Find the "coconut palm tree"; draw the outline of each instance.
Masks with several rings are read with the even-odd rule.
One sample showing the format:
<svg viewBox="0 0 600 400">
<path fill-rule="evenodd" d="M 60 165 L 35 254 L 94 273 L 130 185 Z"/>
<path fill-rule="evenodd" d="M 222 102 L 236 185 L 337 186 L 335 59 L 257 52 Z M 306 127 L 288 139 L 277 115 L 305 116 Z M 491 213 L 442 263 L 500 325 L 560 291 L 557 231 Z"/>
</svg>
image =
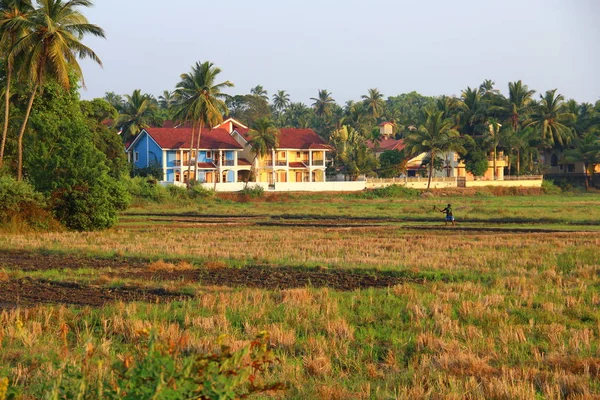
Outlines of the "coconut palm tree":
<svg viewBox="0 0 600 400">
<path fill-rule="evenodd" d="M 273 150 L 277 148 L 279 144 L 279 131 L 275 126 L 273 121 L 265 117 L 264 117 L 257 120 L 251 128 L 249 132 L 250 138 L 249 143 L 253 150 L 255 156 L 252 165 L 255 170 L 255 180 L 258 181 L 258 169 L 256 166 L 256 161 L 259 157 L 263 157 Z"/>
<path fill-rule="evenodd" d="M 198 156 L 202 131 L 206 126 L 209 130 L 223 121 L 223 117 L 228 111 L 225 101 L 227 95 L 221 91 L 227 87 L 233 87 L 233 83 L 226 81 L 217 84 L 217 77 L 223 71 L 212 63 L 207 61 L 203 63 L 197 62 L 190 72 L 181 75 L 181 80 L 176 87 L 177 104 L 175 106 L 175 118 L 179 121 L 192 121 L 192 135 L 190 143 L 188 173 L 188 185 L 190 184 L 191 172 L 192 149 L 194 145 L 194 137 L 197 130 L 197 139 L 195 148 L 196 160 Z M 197 162 L 195 162 L 195 176 L 197 176 Z"/>
<path fill-rule="evenodd" d="M 375 121 L 384 113 L 385 103 L 383 99 L 383 95 L 378 89 L 374 88 L 368 90 L 368 94 L 362 96 L 363 101 L 366 106 L 366 110 L 369 117 L 374 121 Z"/>
<path fill-rule="evenodd" d="M 258 85 L 255 87 L 250 89 L 251 94 L 260 98 L 263 99 L 268 102 L 269 99 L 267 90 L 264 89 L 262 85 Z"/>
<path fill-rule="evenodd" d="M 460 115 L 461 126 L 462 126 L 461 132 L 472 136 L 474 135 L 483 133 L 483 126 L 486 117 L 485 102 L 483 101 L 481 89 L 477 88 L 473 89 L 469 87 L 461 93 L 462 105 Z"/>
<path fill-rule="evenodd" d="M 172 106 L 175 101 L 175 92 L 167 90 L 164 90 L 162 94 L 160 95 L 158 99 L 158 103 L 161 109 L 167 110 L 167 111 L 171 109 Z"/>
<path fill-rule="evenodd" d="M 497 148 L 501 142 L 503 138 L 503 131 L 501 130 L 502 126 L 496 119 L 493 118 L 488 121 L 489 125 L 488 124 L 489 129 L 486 135 L 485 140 L 489 143 L 493 150 L 493 179 L 497 180 L 496 160 L 497 156 Z"/>
<path fill-rule="evenodd" d="M 22 22 L 27 20 L 34 9 L 30 0 L 7 0 L 0 3 L 0 48 L 2 52 L 6 67 L 6 74 L 5 105 L 4 121 L 0 149 L 0 168 L 3 164 L 5 147 L 8 131 L 10 112 L 10 99 L 12 80 L 14 68 L 15 55 L 13 51 L 15 45 L 26 33 Z"/>
<path fill-rule="evenodd" d="M 120 113 L 117 122 L 117 126 L 121 131 L 122 139 L 124 143 L 128 142 L 132 137 L 138 134 L 141 130 L 159 122 L 156 115 L 157 107 L 156 102 L 147 94 L 143 94 L 140 89 L 136 89 L 131 95 L 125 95 L 125 100 L 122 104 Z"/>
<path fill-rule="evenodd" d="M 569 144 L 574 136 L 571 126 L 575 121 L 575 116 L 566 109 L 563 96 L 556 93 L 557 89 L 546 91 L 545 95 L 540 95 L 541 100 L 539 104 L 533 112 L 527 125 L 536 128 L 541 134 L 542 138 L 548 141 L 550 145 L 554 145 L 557 141 L 563 147 Z"/>
<path fill-rule="evenodd" d="M 596 165 L 600 164 L 600 135 L 593 132 L 589 132 L 582 137 L 577 139 L 574 143 L 573 148 L 565 150 L 565 157 L 567 161 L 574 162 L 581 162 L 584 164 L 585 184 L 586 190 L 589 190 L 589 186 L 590 174 L 593 180 L 593 175 Z"/>
<path fill-rule="evenodd" d="M 429 165 L 429 176 L 427 190 L 430 186 L 435 162 L 437 156 L 450 151 L 465 151 L 460 142 L 460 137 L 459 132 L 452 128 L 453 122 L 449 119 L 443 119 L 443 112 L 435 109 L 425 109 L 425 122 L 421 125 L 417 131 L 408 135 L 405 141 L 408 151 L 412 154 L 426 153 L 430 160 Z"/>
<path fill-rule="evenodd" d="M 323 118 L 331 115 L 333 105 L 335 104 L 335 100 L 332 98 L 331 93 L 326 90 L 319 90 L 317 98 L 310 98 L 314 101 L 312 105 L 313 109 L 315 113 L 318 117 Z"/>
<path fill-rule="evenodd" d="M 123 96 L 119 95 L 114 92 L 106 92 L 104 97 L 103 98 L 114 107 L 117 111 L 121 111 L 124 103 Z"/>
<path fill-rule="evenodd" d="M 79 7 L 88 7 L 92 5 L 91 0 L 38 0 L 38 8 L 31 13 L 30 18 L 24 19 L 20 24 L 26 32 L 15 44 L 13 50 L 16 56 L 20 54 L 24 56 L 21 70 L 29 79 L 31 83 L 31 92 L 18 138 L 18 164 L 17 179 L 22 180 L 23 161 L 22 157 L 23 151 L 22 146 L 24 134 L 26 130 L 34 100 L 36 95 L 48 76 L 52 77 L 64 88 L 70 88 L 71 84 L 70 76 L 74 75 L 84 86 L 83 73 L 77 59 L 89 58 L 101 66 L 101 60 L 92 49 L 84 45 L 81 41 L 84 35 L 88 34 L 98 37 L 105 37 L 104 30 L 98 26 L 90 23 L 84 15 L 80 12 Z"/>
<path fill-rule="evenodd" d="M 278 112 L 282 112 L 284 110 L 289 106 L 290 102 L 290 97 L 288 93 L 284 90 L 280 90 L 275 94 L 273 96 L 273 106 Z"/>
<path fill-rule="evenodd" d="M 531 108 L 533 104 L 533 96 L 536 92 L 533 90 L 529 90 L 528 86 L 523 84 L 521 80 L 514 82 L 509 82 L 509 95 L 504 104 L 505 114 L 510 121 L 513 130 L 518 131 L 522 126 L 523 118 L 531 112 Z"/>
</svg>

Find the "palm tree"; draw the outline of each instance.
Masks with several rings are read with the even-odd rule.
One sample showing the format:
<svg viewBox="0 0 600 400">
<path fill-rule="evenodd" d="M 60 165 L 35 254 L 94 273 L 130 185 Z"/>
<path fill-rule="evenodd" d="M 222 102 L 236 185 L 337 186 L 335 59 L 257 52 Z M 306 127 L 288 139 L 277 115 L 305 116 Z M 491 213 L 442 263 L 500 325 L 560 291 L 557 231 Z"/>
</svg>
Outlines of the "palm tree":
<svg viewBox="0 0 600 400">
<path fill-rule="evenodd" d="M 253 95 L 263 99 L 268 102 L 269 99 L 267 90 L 264 89 L 262 85 L 258 85 L 255 87 L 250 89 L 250 93 Z"/>
<path fill-rule="evenodd" d="M 409 152 L 413 154 L 427 153 L 430 160 L 429 167 L 429 176 L 427 189 L 429 190 L 436 158 L 440 154 L 450 151 L 465 151 L 460 142 L 460 137 L 459 132 L 452 128 L 452 121 L 448 119 L 443 119 L 443 112 L 433 109 L 426 109 L 425 112 L 426 119 L 416 132 L 409 134 L 406 139 L 406 145 Z"/>
<path fill-rule="evenodd" d="M 279 112 L 283 111 L 285 109 L 289 106 L 290 102 L 290 97 L 288 93 L 284 90 L 278 90 L 277 93 L 273 95 L 273 105 L 275 109 Z"/>
<path fill-rule="evenodd" d="M 157 124 L 158 122 L 156 114 L 157 108 L 155 101 L 147 94 L 143 94 L 140 89 L 136 89 L 131 95 L 125 95 L 125 100 L 122 105 L 120 114 L 117 121 L 117 125 L 121 131 L 122 139 L 125 144 L 130 138 L 138 134 L 141 130 L 146 128 L 153 124 Z"/>
<path fill-rule="evenodd" d="M 191 180 L 191 171 L 192 149 L 194 145 L 194 135 L 197 130 L 197 140 L 195 148 L 196 159 L 194 176 L 197 176 L 197 161 L 202 131 L 206 126 L 209 130 L 223 121 L 223 116 L 227 114 L 228 110 L 224 100 L 227 96 L 221 90 L 227 87 L 232 87 L 233 83 L 227 81 L 216 83 L 217 77 L 223 71 L 208 61 L 203 63 L 197 62 L 192 68 L 191 72 L 181 75 L 181 80 L 176 87 L 177 103 L 175 107 L 175 118 L 181 121 L 192 121 L 192 133 L 189 152 L 188 177 L 188 186 Z"/>
<path fill-rule="evenodd" d="M 332 112 L 332 108 L 336 101 L 331 97 L 331 93 L 326 90 L 319 90 L 317 98 L 310 98 L 314 101 L 312 105 L 315 113 L 318 117 L 323 118 L 327 116 L 330 116 Z"/>
<path fill-rule="evenodd" d="M 600 164 L 600 136 L 591 132 L 590 132 L 574 142 L 574 148 L 565 150 L 565 157 L 567 161 L 576 162 L 581 162 L 584 164 L 585 184 L 586 190 L 589 190 L 589 184 L 590 174 L 593 180 L 593 175 L 596 165 Z"/>
<path fill-rule="evenodd" d="M 521 80 L 514 82 L 509 82 L 509 95 L 507 100 L 506 98 L 505 111 L 513 129 L 517 132 L 521 127 L 523 117 L 531 112 L 531 106 L 533 102 L 533 96 L 536 92 L 533 90 L 529 90 L 528 86 L 523 84 Z"/>
<path fill-rule="evenodd" d="M 540 132 L 543 139 L 548 140 L 551 146 L 557 142 L 563 147 L 569 144 L 573 137 L 573 132 L 570 126 L 575 121 L 575 116 L 566 109 L 564 102 L 564 98 L 561 94 L 556 94 L 557 89 L 546 91 L 545 95 L 540 95 L 541 101 L 534 111 L 530 118 L 528 125 L 534 127 Z"/>
<path fill-rule="evenodd" d="M 123 107 L 124 103 L 122 96 L 117 94 L 113 92 L 106 92 L 104 98 L 107 102 L 111 104 L 117 111 L 121 111 Z"/>
<path fill-rule="evenodd" d="M 162 96 L 161 94 L 158 99 L 158 103 L 161 109 L 167 110 L 167 111 L 171 109 L 172 106 L 175 101 L 175 92 L 167 90 L 163 90 Z"/>
<path fill-rule="evenodd" d="M 8 0 L 0 3 L 0 47 L 5 58 L 6 70 L 5 109 L 2 137 L 0 147 L 0 168 L 3 164 L 5 147 L 8 131 L 10 112 L 10 97 L 14 65 L 14 54 L 13 50 L 16 43 L 24 36 L 25 32 L 22 22 L 27 20 L 33 10 L 33 7 L 30 0 Z"/>
<path fill-rule="evenodd" d="M 67 89 L 71 87 L 70 75 L 72 74 L 84 84 L 83 73 L 77 59 L 89 58 L 101 66 L 101 61 L 94 51 L 81 42 L 82 37 L 87 34 L 104 38 L 104 30 L 98 26 L 90 23 L 84 15 L 77 8 L 92 6 L 91 0 L 38 0 L 39 7 L 32 12 L 30 18 L 24 19 L 21 24 L 26 33 L 16 43 L 14 47 L 15 56 L 20 54 L 24 55 L 23 71 L 32 83 L 31 93 L 18 138 L 18 166 L 17 179 L 22 181 L 22 171 L 23 167 L 22 156 L 23 151 L 22 146 L 23 138 L 29 119 L 34 100 L 39 88 L 43 85 L 48 74 L 55 79 L 62 87 Z"/>
<path fill-rule="evenodd" d="M 502 135 L 501 130 L 502 126 L 497 120 L 493 118 L 489 120 L 489 126 L 488 124 L 489 129 L 486 138 L 490 144 L 493 150 L 493 179 L 497 180 L 496 160 L 497 156 L 497 148 L 502 140 Z"/>
<path fill-rule="evenodd" d="M 258 168 L 256 168 L 256 161 L 259 157 L 263 157 L 273 150 L 277 148 L 279 144 L 279 132 L 272 120 L 264 117 L 257 120 L 249 132 L 250 138 L 249 143 L 252 148 L 255 155 L 252 165 L 255 170 L 255 180 L 258 181 Z"/>
<path fill-rule="evenodd" d="M 384 95 L 380 93 L 378 89 L 374 88 L 375 89 L 369 89 L 367 95 L 363 95 L 362 98 L 366 106 L 367 110 L 367 114 L 375 121 L 382 115 L 385 107 L 385 103 L 383 99 Z"/>
<path fill-rule="evenodd" d="M 474 89 L 467 87 L 468 88 L 461 93 L 462 106 L 462 110 L 459 117 L 460 117 L 462 127 L 461 132 L 472 136 L 483 131 L 482 127 L 486 117 L 485 106 L 482 97 L 482 91 L 478 88 Z"/>
</svg>

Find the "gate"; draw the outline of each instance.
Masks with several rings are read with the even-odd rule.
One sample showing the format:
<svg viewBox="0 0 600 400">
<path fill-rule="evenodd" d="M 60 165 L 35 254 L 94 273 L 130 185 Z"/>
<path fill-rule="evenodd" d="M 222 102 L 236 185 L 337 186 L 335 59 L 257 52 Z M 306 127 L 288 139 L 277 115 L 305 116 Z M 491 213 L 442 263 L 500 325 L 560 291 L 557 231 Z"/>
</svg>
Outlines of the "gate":
<svg viewBox="0 0 600 400">
<path fill-rule="evenodd" d="M 462 188 L 466 188 L 466 177 L 457 177 L 457 187 Z"/>
</svg>

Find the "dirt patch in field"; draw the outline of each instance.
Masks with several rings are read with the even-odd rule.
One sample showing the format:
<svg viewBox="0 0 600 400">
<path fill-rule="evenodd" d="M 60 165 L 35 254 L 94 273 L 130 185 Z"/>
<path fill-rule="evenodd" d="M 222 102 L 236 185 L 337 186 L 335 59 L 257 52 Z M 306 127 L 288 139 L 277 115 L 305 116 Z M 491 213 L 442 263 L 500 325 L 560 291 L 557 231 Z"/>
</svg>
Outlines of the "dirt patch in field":
<svg viewBox="0 0 600 400">
<path fill-rule="evenodd" d="M 392 276 L 380 274 L 366 274 L 340 270 L 318 269 L 305 269 L 290 267 L 260 266 L 251 266 L 242 268 L 232 268 L 228 267 L 205 269 L 206 268 L 182 271 L 137 271 L 128 274 L 124 273 L 118 275 L 124 278 L 133 276 L 137 279 L 152 280 L 181 280 L 198 283 L 202 285 L 211 286 L 245 287 L 265 289 L 286 289 L 310 286 L 315 287 L 328 287 L 336 290 L 347 291 L 370 288 L 384 288 L 407 282 L 422 283 L 423 279 Z"/>
<path fill-rule="evenodd" d="M 182 294 L 169 292 L 163 289 L 155 289 L 145 290 L 137 288 L 117 288 L 113 289 L 81 285 L 74 283 L 39 280 L 25 278 L 18 280 L 12 280 L 0 282 L 0 309 L 14 308 L 18 306 L 29 306 L 48 303 L 53 304 L 65 304 L 85 306 L 101 306 L 109 302 L 120 301 L 128 302 L 133 301 L 145 301 L 152 302 L 169 301 L 189 297 Z"/>
<path fill-rule="evenodd" d="M 0 253 L 0 267 L 11 269 L 16 269 L 26 271 L 34 271 L 56 269 L 71 269 L 90 268 L 94 269 L 107 268 L 115 268 L 140 267 L 146 265 L 148 261 L 136 259 L 88 257 L 70 254 L 62 254 L 40 253 L 16 250 L 2 250 Z"/>
</svg>

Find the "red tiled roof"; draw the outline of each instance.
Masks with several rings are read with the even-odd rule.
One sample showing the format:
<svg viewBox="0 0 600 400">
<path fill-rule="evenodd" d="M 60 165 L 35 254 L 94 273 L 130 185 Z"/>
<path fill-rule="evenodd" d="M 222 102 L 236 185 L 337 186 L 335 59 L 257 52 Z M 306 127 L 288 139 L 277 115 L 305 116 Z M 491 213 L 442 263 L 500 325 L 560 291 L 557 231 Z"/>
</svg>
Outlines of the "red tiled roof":
<svg viewBox="0 0 600 400">
<path fill-rule="evenodd" d="M 327 143 L 317 135 L 315 131 L 311 129 L 285 128 L 281 128 L 279 131 L 279 142 L 278 149 L 292 149 L 315 150 L 322 150 L 331 151 L 331 146 L 327 145 Z M 237 128 L 236 131 L 248 141 L 250 140 L 249 129 Z"/>
<path fill-rule="evenodd" d="M 370 149 L 379 151 L 394 150 L 400 151 L 406 147 L 402 139 L 395 140 L 397 139 L 384 138 L 378 144 L 372 141 L 371 140 L 367 141 L 367 145 Z"/>
<path fill-rule="evenodd" d="M 289 165 L 290 168 L 306 168 L 306 165 L 302 162 L 290 162 Z"/>
<path fill-rule="evenodd" d="M 242 158 L 238 158 L 238 165 L 241 166 L 248 166 L 252 165 L 251 162 L 246 159 Z"/>
<path fill-rule="evenodd" d="M 147 128 L 146 130 L 151 137 L 156 141 L 161 148 L 166 149 L 189 149 L 192 132 L 191 128 Z M 216 149 L 220 150 L 227 149 L 243 149 L 225 129 L 214 129 L 211 131 L 203 129 L 201 137 L 200 149 L 212 150 Z M 194 141 L 197 140 L 195 136 Z"/>
<path fill-rule="evenodd" d="M 162 125 L 162 128 L 189 128 L 193 127 L 191 122 L 187 122 L 182 124 L 172 120 L 165 120 Z"/>
<path fill-rule="evenodd" d="M 381 127 L 388 125 L 395 125 L 391 122 L 388 121 L 384 122 L 383 122 L 378 125 Z"/>
<path fill-rule="evenodd" d="M 198 168 L 201 169 L 216 169 L 216 165 L 214 163 L 206 162 L 199 162 L 198 164 Z"/>
</svg>

